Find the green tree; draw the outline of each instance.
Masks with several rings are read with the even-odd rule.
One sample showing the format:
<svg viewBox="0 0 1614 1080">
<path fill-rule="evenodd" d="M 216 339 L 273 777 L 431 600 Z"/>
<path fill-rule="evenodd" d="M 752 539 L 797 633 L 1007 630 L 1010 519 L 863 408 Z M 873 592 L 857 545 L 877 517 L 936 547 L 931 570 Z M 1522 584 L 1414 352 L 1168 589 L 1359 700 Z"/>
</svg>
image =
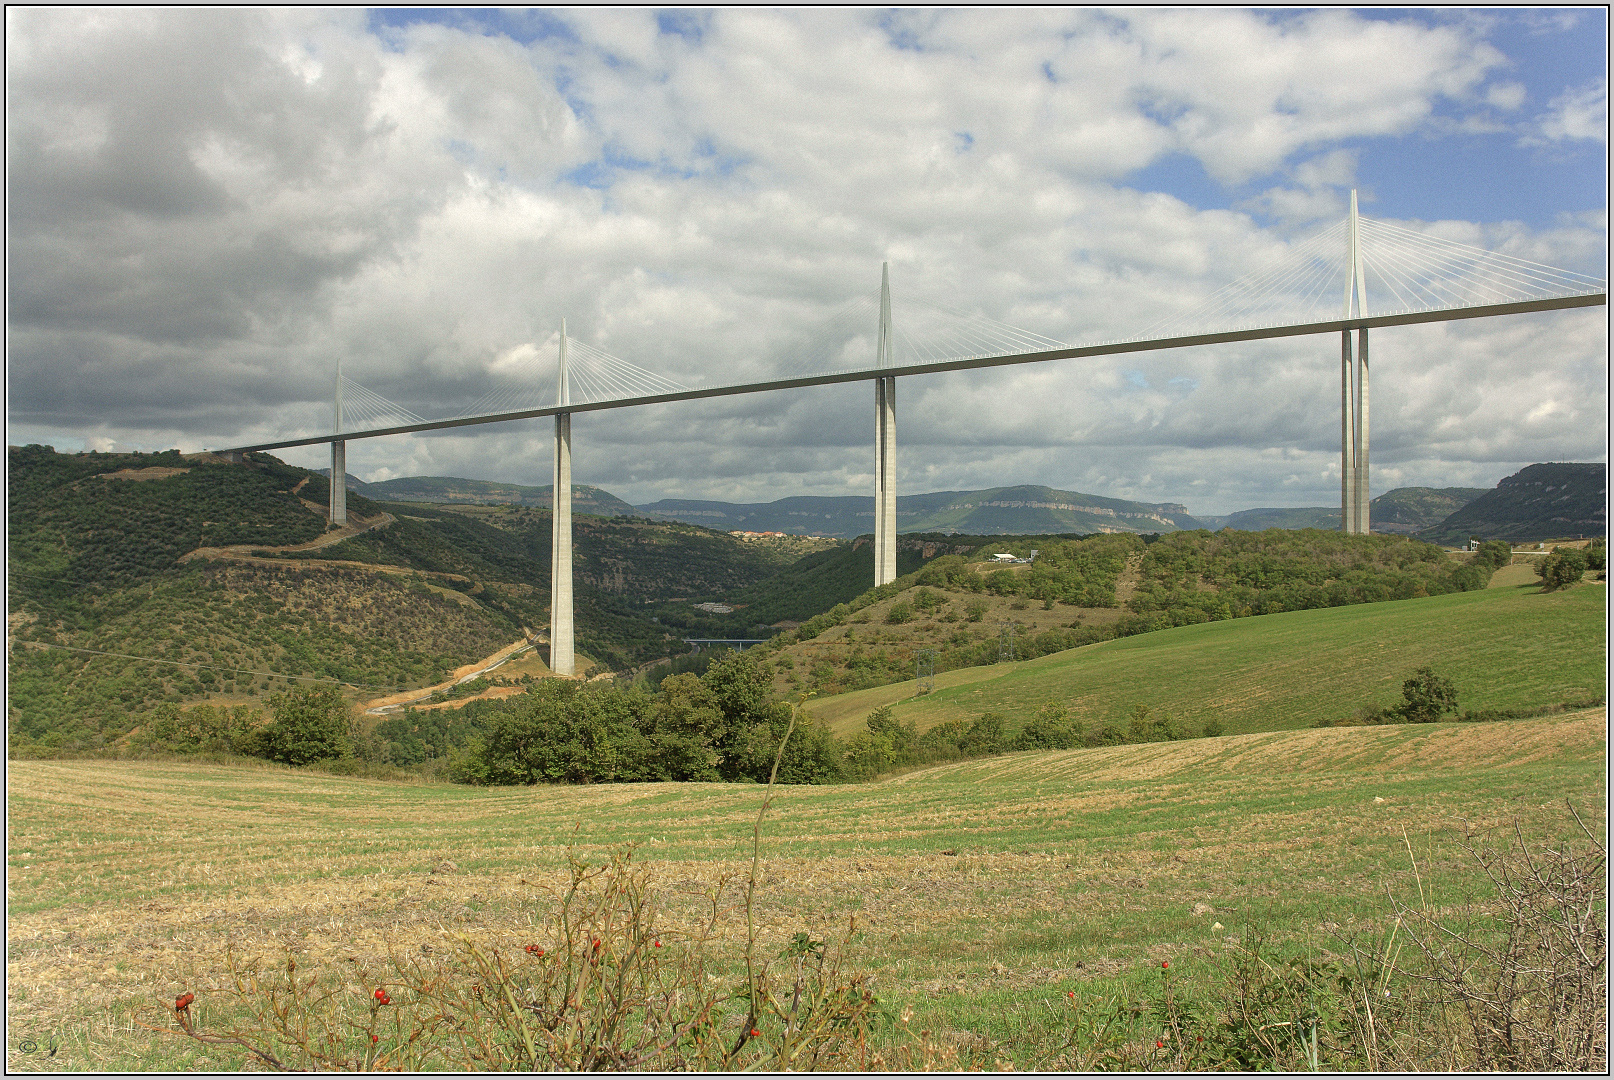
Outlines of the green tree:
<svg viewBox="0 0 1614 1080">
<path fill-rule="evenodd" d="M 1000 713 L 986 713 L 970 725 L 958 743 L 960 752 L 967 757 L 994 755 L 1002 752 L 1006 744 L 1004 718 Z"/>
<path fill-rule="evenodd" d="M 1543 582 L 1543 591 L 1552 591 L 1578 583 L 1588 568 L 1588 562 L 1586 554 L 1578 550 L 1570 549 L 1561 549 L 1537 563 L 1537 572 Z"/>
<path fill-rule="evenodd" d="M 657 749 L 658 760 L 666 770 L 669 779 L 712 781 L 721 779 L 716 766 L 721 757 L 715 743 L 728 739 L 729 728 L 717 698 L 698 676 L 691 674 L 680 674 L 663 679 L 660 690 L 646 713 L 643 729 Z"/>
<path fill-rule="evenodd" d="M 1402 690 L 1404 702 L 1398 711 L 1410 723 L 1433 723 L 1446 713 L 1457 711 L 1457 696 L 1454 684 L 1450 679 L 1435 674 L 1431 668 L 1426 666 L 1418 668 L 1411 677 L 1404 681 Z"/>
<path fill-rule="evenodd" d="M 1475 565 L 1486 565 L 1493 571 L 1509 564 L 1512 556 L 1511 545 L 1505 540 L 1490 540 L 1482 542 L 1478 547 L 1473 561 Z"/>
<path fill-rule="evenodd" d="M 265 753 L 270 759 L 297 766 L 351 755 L 352 720 L 350 707 L 334 686 L 327 685 L 308 689 L 292 688 L 270 699 L 272 720 L 265 733 Z"/>
<path fill-rule="evenodd" d="M 1026 722 L 1019 737 L 1014 744 L 1016 749 L 1064 749 L 1077 745 L 1079 741 L 1079 735 L 1070 720 L 1068 711 L 1064 705 L 1056 701 L 1048 701 L 1041 705 L 1033 718 Z"/>
</svg>

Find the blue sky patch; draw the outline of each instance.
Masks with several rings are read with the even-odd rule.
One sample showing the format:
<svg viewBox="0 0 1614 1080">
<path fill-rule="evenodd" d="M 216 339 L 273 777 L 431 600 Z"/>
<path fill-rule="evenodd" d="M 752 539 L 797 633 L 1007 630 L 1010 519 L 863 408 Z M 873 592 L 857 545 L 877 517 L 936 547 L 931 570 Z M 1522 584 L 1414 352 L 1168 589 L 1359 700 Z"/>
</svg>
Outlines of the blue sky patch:
<svg viewBox="0 0 1614 1080">
<path fill-rule="evenodd" d="M 524 45 L 545 40 L 558 39 L 576 42 L 577 36 L 564 21 L 545 9 L 465 8 L 376 8 L 366 11 L 366 28 L 396 50 L 397 35 L 415 24 L 442 25 L 487 36 L 502 36 Z"/>
</svg>

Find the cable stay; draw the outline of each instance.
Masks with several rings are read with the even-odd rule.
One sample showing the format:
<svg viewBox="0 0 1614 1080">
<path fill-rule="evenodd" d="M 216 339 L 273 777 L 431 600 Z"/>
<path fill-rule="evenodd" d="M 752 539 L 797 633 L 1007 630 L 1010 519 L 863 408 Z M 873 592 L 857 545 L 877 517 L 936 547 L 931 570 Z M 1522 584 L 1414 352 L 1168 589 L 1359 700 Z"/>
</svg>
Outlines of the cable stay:
<svg viewBox="0 0 1614 1080">
<path fill-rule="evenodd" d="M 1067 347 L 1065 343 L 979 314 L 971 314 L 894 296 L 892 303 L 892 365 L 897 367 L 1021 354 Z M 811 377 L 875 369 L 879 319 L 878 293 L 854 297 L 791 343 L 771 355 L 768 368 L 781 378 Z"/>
<path fill-rule="evenodd" d="M 1607 290 L 1603 280 L 1495 251 L 1478 248 L 1368 217 L 1359 218 L 1368 292 L 1375 312 L 1394 313 L 1478 306 L 1593 294 Z"/>
<path fill-rule="evenodd" d="M 341 379 L 342 393 L 342 431 L 361 431 L 377 428 L 427 422 L 424 418 L 357 383 L 343 375 Z"/>
<path fill-rule="evenodd" d="M 567 338 L 569 397 L 571 403 L 582 404 L 682 392 L 690 388 L 572 337 Z M 515 358 L 498 363 L 493 374 L 496 386 L 451 419 L 496 415 L 555 406 L 559 334 L 551 335 L 542 347 L 515 350 Z"/>
<path fill-rule="evenodd" d="M 1358 216 L 1366 302 L 1364 313 L 1379 316 L 1459 310 L 1466 308 L 1594 295 L 1607 291 L 1603 279 L 1460 243 L 1381 220 Z M 1324 322 L 1342 317 L 1340 300 L 1347 278 L 1345 220 L 1301 242 L 1265 268 L 1221 287 L 1197 306 L 1161 320 L 1122 341 L 1140 341 Z"/>
</svg>

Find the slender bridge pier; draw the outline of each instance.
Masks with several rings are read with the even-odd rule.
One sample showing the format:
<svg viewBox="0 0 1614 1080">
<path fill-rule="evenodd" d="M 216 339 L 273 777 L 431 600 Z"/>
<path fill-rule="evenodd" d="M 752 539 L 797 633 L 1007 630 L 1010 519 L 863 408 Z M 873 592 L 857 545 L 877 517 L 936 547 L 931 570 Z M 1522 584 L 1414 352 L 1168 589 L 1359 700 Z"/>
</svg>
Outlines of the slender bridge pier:
<svg viewBox="0 0 1614 1080">
<path fill-rule="evenodd" d="M 346 443 L 351 440 L 552 416 L 555 428 L 551 585 L 550 667 L 557 675 L 574 675 L 571 479 L 571 416 L 578 413 L 858 381 L 875 382 L 875 586 L 896 579 L 896 382 L 898 377 L 1215 344 L 1336 333 L 1341 335 L 1341 527 L 1346 534 L 1369 532 L 1369 329 L 1607 305 L 1605 281 L 1445 240 L 1360 216 L 1353 190 L 1347 220 L 1295 247 L 1279 265 L 1224 287 L 1196 309 L 1153 326 L 1135 338 L 1071 345 L 978 317 L 931 311 L 932 323 L 940 317 L 939 343 L 915 342 L 899 335 L 893 321 L 888 263 L 882 269 L 874 366 L 725 386 L 687 388 L 570 338 L 560 323 L 555 404 L 531 407 L 520 401 L 522 392 L 501 389 L 458 417 L 428 421 L 342 376 L 338 361 L 332 433 L 231 448 L 231 455 L 329 442 L 332 455 L 330 520 L 345 525 Z M 1316 305 L 1343 275 L 1344 301 L 1338 317 L 1321 317 Z M 1366 287 L 1372 270 L 1384 311 L 1370 315 Z M 573 401 L 573 381 L 585 383 L 586 400 Z M 572 366 L 573 351 L 591 362 L 587 371 Z M 364 426 L 347 430 L 346 417 L 357 412 Z M 911 355 L 898 358 L 899 339 Z"/>
</svg>

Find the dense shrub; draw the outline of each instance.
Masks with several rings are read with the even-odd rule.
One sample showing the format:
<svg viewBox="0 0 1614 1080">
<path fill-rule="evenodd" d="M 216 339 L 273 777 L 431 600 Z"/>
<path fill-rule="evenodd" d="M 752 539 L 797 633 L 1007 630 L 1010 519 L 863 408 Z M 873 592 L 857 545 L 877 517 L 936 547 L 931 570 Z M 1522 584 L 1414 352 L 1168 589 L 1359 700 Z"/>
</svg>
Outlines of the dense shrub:
<svg viewBox="0 0 1614 1080">
<path fill-rule="evenodd" d="M 348 756 L 352 753 L 353 722 L 349 705 L 334 686 L 328 685 L 305 689 L 289 689 L 269 699 L 273 719 L 263 733 L 262 756 L 294 766 Z"/>
<path fill-rule="evenodd" d="M 791 719 L 791 706 L 772 700 L 770 680 L 751 653 L 729 653 L 712 661 L 703 675 L 679 674 L 665 678 L 654 696 L 637 687 L 544 680 L 492 711 L 481 734 L 469 741 L 450 773 L 458 781 L 482 784 L 527 784 L 543 782 L 766 781 Z M 784 783 L 824 783 L 840 779 L 840 753 L 822 724 L 798 724 L 780 762 L 778 781 Z"/>
<path fill-rule="evenodd" d="M 1511 545 L 1505 540 L 1489 540 L 1479 544 L 1471 564 L 1493 571 L 1509 564 L 1512 557 Z"/>
<path fill-rule="evenodd" d="M 1031 720 L 1027 721 L 1013 744 L 1015 749 L 1066 749 L 1081 744 L 1081 734 L 1077 726 L 1071 720 L 1066 707 L 1054 700 L 1043 704 Z"/>
<path fill-rule="evenodd" d="M 1431 668 L 1425 666 L 1418 669 L 1403 684 L 1404 702 L 1399 711 L 1408 723 L 1427 723 L 1436 721 L 1447 713 L 1456 711 L 1457 701 L 1455 686 L 1450 679 L 1435 674 Z"/>
<path fill-rule="evenodd" d="M 1574 549 L 1561 549 L 1537 563 L 1537 574 L 1542 579 L 1544 591 L 1552 591 L 1578 583 L 1588 568 L 1589 562 L 1585 553 Z"/>
<path fill-rule="evenodd" d="M 168 751 L 183 754 L 210 753 L 236 753 L 251 756 L 263 756 L 261 713 L 249 707 L 219 708 L 204 705 L 182 710 L 174 703 L 164 703 L 155 708 L 141 730 L 138 744 L 145 749 Z"/>
</svg>

